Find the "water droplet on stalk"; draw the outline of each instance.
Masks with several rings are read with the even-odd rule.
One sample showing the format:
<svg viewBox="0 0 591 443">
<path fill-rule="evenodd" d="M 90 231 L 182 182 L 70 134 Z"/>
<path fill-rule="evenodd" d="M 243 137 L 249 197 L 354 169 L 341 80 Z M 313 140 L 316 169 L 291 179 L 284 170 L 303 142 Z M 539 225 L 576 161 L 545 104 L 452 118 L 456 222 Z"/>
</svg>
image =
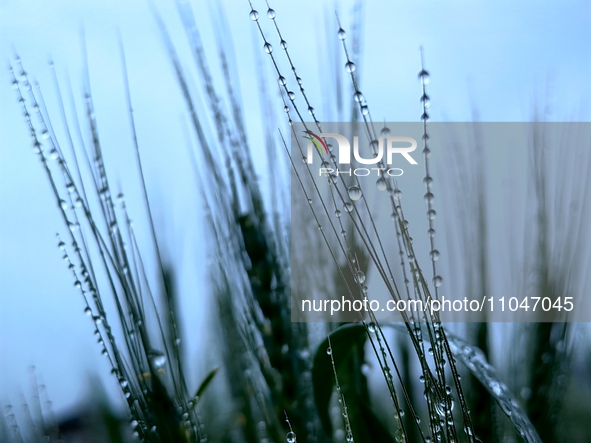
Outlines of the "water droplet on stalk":
<svg viewBox="0 0 591 443">
<path fill-rule="evenodd" d="M 355 281 L 359 284 L 363 284 L 365 281 L 366 277 L 364 273 L 360 270 L 358 270 L 355 274 Z"/>
<path fill-rule="evenodd" d="M 385 178 L 383 177 L 381 177 L 377 179 L 376 184 L 377 189 L 381 191 L 385 191 L 387 188 L 387 183 Z"/>
<path fill-rule="evenodd" d="M 356 70 L 356 66 L 355 65 L 352 61 L 348 61 L 345 65 L 345 69 L 348 73 L 352 73 Z"/>
<path fill-rule="evenodd" d="M 423 69 L 419 72 L 418 77 L 418 78 L 422 83 L 427 84 L 429 83 L 430 77 L 428 71 L 427 71 Z"/>
<path fill-rule="evenodd" d="M 341 40 L 345 40 L 346 38 L 346 31 L 345 33 L 344 29 L 340 28 L 338 32 L 338 38 Z"/>
<path fill-rule="evenodd" d="M 159 369 L 163 367 L 166 363 L 166 356 L 162 353 L 158 351 L 152 351 L 150 355 L 150 359 L 151 363 L 154 367 L 154 368 Z"/>
<path fill-rule="evenodd" d="M 267 11 L 267 17 L 271 19 L 274 19 L 276 16 L 275 10 L 274 10 L 271 8 L 270 7 Z"/>
<path fill-rule="evenodd" d="M 425 108 L 428 108 L 430 105 L 430 99 L 428 95 L 427 94 L 423 94 L 421 98 L 421 102 Z"/>
<path fill-rule="evenodd" d="M 257 21 L 259 17 L 259 15 L 257 11 L 253 9 L 250 13 L 249 16 L 253 21 Z"/>
<path fill-rule="evenodd" d="M 362 192 L 360 188 L 358 186 L 354 185 L 348 188 L 348 194 L 350 199 L 354 201 L 355 201 L 359 200 L 362 196 Z"/>
</svg>

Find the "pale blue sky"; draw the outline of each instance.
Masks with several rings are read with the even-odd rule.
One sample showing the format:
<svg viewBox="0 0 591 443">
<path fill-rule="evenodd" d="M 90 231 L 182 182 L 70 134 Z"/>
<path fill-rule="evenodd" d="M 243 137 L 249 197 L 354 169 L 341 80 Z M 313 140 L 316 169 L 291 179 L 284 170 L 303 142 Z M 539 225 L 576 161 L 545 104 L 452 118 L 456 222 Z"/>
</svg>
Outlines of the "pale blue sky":
<svg viewBox="0 0 591 443">
<path fill-rule="evenodd" d="M 376 119 L 391 121 L 416 121 L 420 115 L 420 91 L 416 76 L 420 68 L 419 46 L 425 47 L 426 67 L 433 76 L 428 92 L 432 98 L 431 117 L 439 121 L 471 121 L 473 105 L 483 121 L 529 121 L 535 99 L 551 105 L 551 120 L 589 120 L 589 78 L 591 74 L 591 4 L 586 1 L 406 1 L 367 1 L 363 13 L 363 59 L 357 62 L 363 73 L 362 90 Z M 171 234 L 171 246 L 183 260 L 183 285 L 187 294 L 202 282 L 204 270 L 202 257 L 190 257 L 191 245 L 200 245 L 199 206 L 184 144 L 183 129 L 184 106 L 146 1 L 0 0 L 0 57 L 6 63 L 17 49 L 29 73 L 40 83 L 50 107 L 55 110 L 55 96 L 47 60 L 52 57 L 62 83 L 68 74 L 78 99 L 81 94 L 81 28 L 85 28 L 96 109 L 108 163 L 128 194 L 133 192 L 135 181 L 127 172 L 132 164 L 116 31 L 121 31 L 127 55 L 140 141 L 145 151 L 149 189 L 163 214 L 167 226 L 188 234 L 181 238 Z M 84 306 L 60 257 L 55 234 L 64 231 L 42 170 L 30 147 L 26 128 L 7 73 L 0 77 L 0 349 L 0 403 L 17 398 L 18 389 L 28 387 L 27 367 L 35 363 L 58 410 L 72 406 L 80 397 L 88 372 L 109 373 L 93 337 L 91 324 L 82 312 Z M 351 2 L 308 1 L 274 2 L 278 20 L 310 97 L 323 97 L 330 82 L 324 66 L 318 64 L 317 47 L 325 43 L 325 31 L 335 32 L 333 13 L 336 4 L 345 27 L 351 22 Z M 262 141 L 254 50 L 269 67 L 259 36 L 254 33 L 247 0 L 223 1 L 238 62 L 242 98 L 246 108 L 249 135 L 254 146 Z M 172 1 L 156 0 L 156 4 L 182 53 L 187 56 L 185 39 Z M 217 60 L 205 2 L 195 2 L 210 62 Z M 194 296 L 185 301 L 187 317 L 198 321 L 204 314 Z M 265 16 L 264 2 L 254 2 L 266 31 L 276 39 Z M 191 358 L 197 359 L 197 339 L 186 343 Z"/>
</svg>

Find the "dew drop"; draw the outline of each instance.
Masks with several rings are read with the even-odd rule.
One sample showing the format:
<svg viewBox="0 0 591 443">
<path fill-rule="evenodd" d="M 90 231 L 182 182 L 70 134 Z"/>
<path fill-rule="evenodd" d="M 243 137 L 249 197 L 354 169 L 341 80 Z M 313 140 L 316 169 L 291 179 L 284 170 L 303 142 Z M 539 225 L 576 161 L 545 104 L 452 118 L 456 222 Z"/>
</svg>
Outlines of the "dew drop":
<svg viewBox="0 0 591 443">
<path fill-rule="evenodd" d="M 276 11 L 271 8 L 270 7 L 267 11 L 267 17 L 271 19 L 274 19 L 276 16 Z"/>
<path fill-rule="evenodd" d="M 368 325 L 368 331 L 372 333 L 375 333 L 376 329 L 376 326 L 374 322 L 370 322 Z"/>
<path fill-rule="evenodd" d="M 354 185 L 348 188 L 348 194 L 350 199 L 354 201 L 355 201 L 359 200 L 362 196 L 362 192 L 360 188 L 358 186 Z"/>
<path fill-rule="evenodd" d="M 345 40 L 346 38 L 346 31 L 345 33 L 344 29 L 340 28 L 338 32 L 338 38 L 341 40 Z"/>
<path fill-rule="evenodd" d="M 296 434 L 293 432 L 291 431 L 286 434 L 286 439 L 287 443 L 296 443 L 297 439 L 296 438 Z"/>
<path fill-rule="evenodd" d="M 428 108 L 430 105 L 430 100 L 429 96 L 425 93 L 426 94 L 423 94 L 421 98 L 421 102 L 425 108 Z"/>
<path fill-rule="evenodd" d="M 259 17 L 259 15 L 257 11 L 253 9 L 250 13 L 249 16 L 253 21 L 257 21 Z"/>
<path fill-rule="evenodd" d="M 283 86 L 286 85 L 286 81 L 285 77 L 281 76 L 280 77 L 279 75 L 278 80 L 279 85 Z"/>
<path fill-rule="evenodd" d="M 294 93 L 291 91 L 289 91 L 288 94 L 289 99 L 292 101 L 296 100 L 295 99 L 295 93 Z"/>
<path fill-rule="evenodd" d="M 400 201 L 402 197 L 402 191 L 399 189 L 395 189 L 392 194 L 393 199 L 397 201 Z"/>
<path fill-rule="evenodd" d="M 435 249 L 431 251 L 429 255 L 432 261 L 437 261 L 439 259 L 440 255 L 439 251 Z"/>
<path fill-rule="evenodd" d="M 335 216 L 338 218 L 342 217 L 341 216 L 341 211 L 337 209 L 336 211 L 335 209 Z"/>
<path fill-rule="evenodd" d="M 350 213 L 354 210 L 354 205 L 352 203 L 348 202 L 347 201 L 344 205 L 344 208 L 345 212 Z"/>
<path fill-rule="evenodd" d="M 287 42 L 285 40 L 281 40 L 280 45 L 282 49 L 287 50 L 288 46 Z"/>
<path fill-rule="evenodd" d="M 438 275 L 433 278 L 433 282 L 436 288 L 441 286 L 443 282 L 443 278 L 440 276 Z"/>
<path fill-rule="evenodd" d="M 166 356 L 160 352 L 158 351 L 153 351 L 150 356 L 150 360 L 153 366 L 157 369 L 163 368 L 166 362 Z"/>
<path fill-rule="evenodd" d="M 383 177 L 381 177 L 377 179 L 376 184 L 377 189 L 381 191 L 385 191 L 387 188 L 387 183 L 385 178 Z"/>
<path fill-rule="evenodd" d="M 363 94 L 359 91 L 356 91 L 354 95 L 354 100 L 357 102 L 362 102 L 364 98 Z"/>
<path fill-rule="evenodd" d="M 425 192 L 424 198 L 425 202 L 429 204 L 433 202 L 434 201 L 434 197 L 433 193 L 429 192 L 427 192 L 426 194 Z"/>
<path fill-rule="evenodd" d="M 418 77 L 418 78 L 422 83 L 427 84 L 429 83 L 429 79 L 430 77 L 428 71 L 427 71 L 423 69 L 419 72 Z"/>
<path fill-rule="evenodd" d="M 433 181 L 433 180 L 431 176 L 426 176 L 423 180 L 424 185 L 428 187 L 432 185 Z"/>
<path fill-rule="evenodd" d="M 356 70 L 356 66 L 355 65 L 352 61 L 348 61 L 345 65 L 345 69 L 348 73 L 352 73 Z"/>
<path fill-rule="evenodd" d="M 430 220 L 434 220 L 436 217 L 436 211 L 433 209 L 431 209 L 427 211 L 427 218 Z"/>
<path fill-rule="evenodd" d="M 273 50 L 272 45 L 268 42 L 264 44 L 264 50 L 267 54 L 271 54 Z"/>
<path fill-rule="evenodd" d="M 368 106 L 364 106 L 366 105 L 362 106 L 361 107 L 361 114 L 365 116 L 369 114 L 369 110 Z"/>
<path fill-rule="evenodd" d="M 332 353 L 332 348 L 329 346 L 326 351 L 327 355 L 331 355 Z"/>
<path fill-rule="evenodd" d="M 348 432 L 346 435 L 346 439 L 347 443 L 353 443 L 354 441 L 353 436 L 351 432 Z"/>
<path fill-rule="evenodd" d="M 355 281 L 359 284 L 363 284 L 365 281 L 366 277 L 364 273 L 360 270 L 358 270 L 355 274 Z"/>
</svg>

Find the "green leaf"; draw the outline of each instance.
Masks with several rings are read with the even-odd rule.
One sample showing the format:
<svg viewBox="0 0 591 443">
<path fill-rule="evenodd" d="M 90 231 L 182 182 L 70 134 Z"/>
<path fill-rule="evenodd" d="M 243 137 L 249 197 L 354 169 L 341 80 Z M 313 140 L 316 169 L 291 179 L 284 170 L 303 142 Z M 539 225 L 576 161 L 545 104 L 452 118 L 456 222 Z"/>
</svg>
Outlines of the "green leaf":
<svg viewBox="0 0 591 443">
<path fill-rule="evenodd" d="M 355 437 L 355 441 L 366 442 L 395 443 L 395 440 L 385 426 L 366 403 L 360 401 L 358 403 L 359 409 L 359 413 L 361 420 L 358 421 L 357 429 L 353 429 L 353 434 Z"/>
<path fill-rule="evenodd" d="M 388 430 L 373 412 L 367 402 L 354 392 L 347 390 L 346 397 L 351 425 L 355 441 L 389 443 L 395 443 L 394 439 Z M 330 436 L 332 432 L 332 425 L 329 415 L 329 404 L 335 383 L 331 359 L 327 354 L 328 338 L 319 345 L 314 358 L 312 374 L 312 378 L 317 409 L 325 431 Z M 350 373 L 354 347 L 363 345 L 367 338 L 365 326 L 358 324 L 346 324 L 330 334 L 330 340 L 335 367 L 339 376 L 351 380 L 355 375 Z"/>
<path fill-rule="evenodd" d="M 195 394 L 194 398 L 195 398 L 194 402 L 190 410 L 191 411 L 195 408 L 200 398 L 211 382 L 217 373 L 219 369 L 220 368 L 215 368 L 209 373 L 201 383 Z"/>
</svg>

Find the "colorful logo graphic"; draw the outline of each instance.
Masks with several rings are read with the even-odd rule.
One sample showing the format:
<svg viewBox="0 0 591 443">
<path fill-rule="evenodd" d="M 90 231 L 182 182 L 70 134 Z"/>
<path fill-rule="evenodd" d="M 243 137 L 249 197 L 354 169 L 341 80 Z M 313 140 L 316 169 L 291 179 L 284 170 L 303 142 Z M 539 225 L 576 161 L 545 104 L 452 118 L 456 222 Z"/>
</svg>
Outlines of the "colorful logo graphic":
<svg viewBox="0 0 591 443">
<path fill-rule="evenodd" d="M 323 150 L 328 156 L 329 150 L 326 144 L 322 139 L 321 137 L 315 134 L 311 131 L 307 130 L 303 132 L 309 135 L 307 136 L 303 137 L 311 141 L 316 147 L 319 153 L 320 153 L 321 155 Z M 323 148 L 322 150 L 321 145 Z"/>
</svg>

